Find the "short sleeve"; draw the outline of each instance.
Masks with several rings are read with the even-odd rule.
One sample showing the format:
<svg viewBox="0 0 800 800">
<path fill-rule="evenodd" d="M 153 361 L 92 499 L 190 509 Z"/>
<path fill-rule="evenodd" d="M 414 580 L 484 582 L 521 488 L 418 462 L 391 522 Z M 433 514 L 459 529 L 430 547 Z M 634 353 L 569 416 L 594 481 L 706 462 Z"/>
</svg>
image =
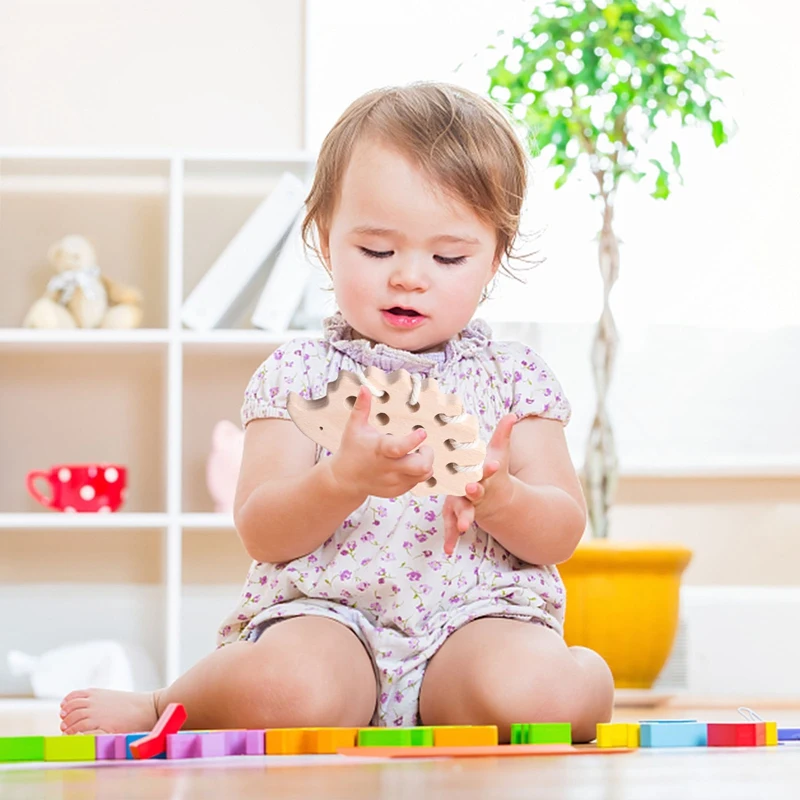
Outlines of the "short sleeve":
<svg viewBox="0 0 800 800">
<path fill-rule="evenodd" d="M 319 381 L 315 380 L 319 358 L 320 342 L 313 340 L 298 340 L 290 341 L 276 349 L 256 370 L 248 382 L 241 411 L 241 420 L 243 428 L 254 419 L 272 418 L 291 419 L 286 406 L 289 392 L 295 392 L 306 398 L 311 398 L 313 385 Z"/>
<path fill-rule="evenodd" d="M 546 362 L 535 351 L 520 343 L 503 343 L 507 348 L 508 359 L 504 365 L 504 372 L 511 372 L 512 396 L 510 410 L 519 419 L 529 416 L 538 416 L 544 418 L 557 420 L 566 426 L 571 416 L 571 407 L 560 383 Z"/>
</svg>

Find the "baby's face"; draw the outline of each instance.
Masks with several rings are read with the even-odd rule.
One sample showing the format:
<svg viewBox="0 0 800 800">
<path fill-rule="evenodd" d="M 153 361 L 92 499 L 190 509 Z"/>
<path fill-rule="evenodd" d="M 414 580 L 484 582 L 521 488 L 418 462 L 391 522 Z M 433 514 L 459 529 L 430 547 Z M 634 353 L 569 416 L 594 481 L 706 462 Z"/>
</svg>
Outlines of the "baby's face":
<svg viewBox="0 0 800 800">
<path fill-rule="evenodd" d="M 497 270 L 495 231 L 463 204 L 447 197 L 402 155 L 378 142 L 366 141 L 356 145 L 343 180 L 339 202 L 333 216 L 328 237 L 321 240 L 322 250 L 333 278 L 337 304 L 350 325 L 365 338 L 409 351 L 431 350 L 460 332 L 472 317 L 484 289 Z"/>
</svg>

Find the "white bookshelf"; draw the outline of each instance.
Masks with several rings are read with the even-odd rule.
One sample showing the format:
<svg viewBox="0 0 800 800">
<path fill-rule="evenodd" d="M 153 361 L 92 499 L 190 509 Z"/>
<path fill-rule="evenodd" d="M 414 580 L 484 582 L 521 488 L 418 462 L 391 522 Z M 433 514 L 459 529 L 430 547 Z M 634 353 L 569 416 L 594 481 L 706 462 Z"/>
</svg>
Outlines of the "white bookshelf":
<svg viewBox="0 0 800 800">
<path fill-rule="evenodd" d="M 249 328 L 249 309 L 232 328 L 198 332 L 183 329 L 179 315 L 185 298 L 256 204 L 270 191 L 284 170 L 308 181 L 315 157 L 306 151 L 253 153 L 154 151 L 27 150 L 0 149 L 0 384 L 13 390 L 0 393 L 0 465 L 0 539 L 18 543 L 21 572 L 26 537 L 42 537 L 40 552 L 52 541 L 80 550 L 82 537 L 124 538 L 135 549 L 137 536 L 151 543 L 145 559 L 159 562 L 162 618 L 159 636 L 164 645 L 155 662 L 168 682 L 191 664 L 181 662 L 184 633 L 182 600 L 186 593 L 186 537 L 232 537 L 231 516 L 215 513 L 205 487 L 204 456 L 210 448 L 210 428 L 219 417 L 236 421 L 247 377 L 274 348 L 295 335 L 319 335 L 315 331 L 267 333 Z M 83 233 L 95 243 L 101 268 L 107 275 L 142 288 L 146 299 L 143 328 L 129 331 L 83 330 L 57 331 L 26 330 L 18 327 L 28 307 L 44 290 L 48 275 L 45 257 L 48 245 L 67 233 Z M 112 515 L 66 514 L 40 509 L 23 488 L 27 471 L 67 462 L 120 460 L 129 466 L 130 493 L 122 510 Z M 241 585 L 245 572 L 231 568 L 221 581 Z M 93 431 L 102 416 L 110 433 Z M 221 619 L 204 620 L 210 634 Z M 0 639 L 0 658 L 10 645 Z M 239 546 L 226 538 L 220 548 Z M 58 574 L 42 578 L 57 584 Z M 114 412 L 127 418 L 121 425 Z"/>
</svg>

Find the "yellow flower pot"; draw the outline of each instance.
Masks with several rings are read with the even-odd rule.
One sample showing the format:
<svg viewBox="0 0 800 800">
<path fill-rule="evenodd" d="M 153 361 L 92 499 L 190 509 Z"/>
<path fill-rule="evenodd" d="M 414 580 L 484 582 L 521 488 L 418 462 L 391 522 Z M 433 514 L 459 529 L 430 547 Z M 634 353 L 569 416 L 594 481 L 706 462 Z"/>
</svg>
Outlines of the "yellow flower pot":
<svg viewBox="0 0 800 800">
<path fill-rule="evenodd" d="M 677 629 L 681 576 L 691 559 L 692 551 L 682 546 L 645 544 L 604 540 L 590 540 L 580 545 L 572 557 L 558 567 L 567 591 L 565 638 L 569 646 L 581 645 L 597 651 L 607 662 L 614 676 L 616 688 L 651 688 L 669 656 Z"/>
</svg>

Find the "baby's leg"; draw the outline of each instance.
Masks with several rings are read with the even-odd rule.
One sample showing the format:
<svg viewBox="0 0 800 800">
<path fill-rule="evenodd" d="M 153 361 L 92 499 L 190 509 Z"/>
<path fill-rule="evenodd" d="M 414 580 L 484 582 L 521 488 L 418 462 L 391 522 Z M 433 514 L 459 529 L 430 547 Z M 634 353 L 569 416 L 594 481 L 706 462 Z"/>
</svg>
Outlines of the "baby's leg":
<svg viewBox="0 0 800 800">
<path fill-rule="evenodd" d="M 498 724 L 501 742 L 509 742 L 511 723 L 550 722 L 571 722 L 574 742 L 590 741 L 595 737 L 596 723 L 610 721 L 613 702 L 613 680 L 610 670 L 601 657 L 591 650 L 579 647 L 568 648 L 560 635 L 541 625 L 500 618 L 483 618 L 468 624 L 451 635 L 428 665 L 421 689 L 420 714 L 424 725 L 481 724 Z"/>
<path fill-rule="evenodd" d="M 91 731 L 125 732 L 150 730 L 159 715 L 170 702 L 181 702 L 187 710 L 187 729 L 205 729 L 334 726 L 359 727 L 369 725 L 376 703 L 376 681 L 371 659 L 359 639 L 344 625 L 324 617 L 308 616 L 287 619 L 269 627 L 255 644 L 243 642 L 233 643 L 213 652 L 167 688 L 154 693 L 139 694 L 92 689 L 70 693 L 62 702 L 63 730 L 67 733 L 83 733 Z"/>
</svg>

